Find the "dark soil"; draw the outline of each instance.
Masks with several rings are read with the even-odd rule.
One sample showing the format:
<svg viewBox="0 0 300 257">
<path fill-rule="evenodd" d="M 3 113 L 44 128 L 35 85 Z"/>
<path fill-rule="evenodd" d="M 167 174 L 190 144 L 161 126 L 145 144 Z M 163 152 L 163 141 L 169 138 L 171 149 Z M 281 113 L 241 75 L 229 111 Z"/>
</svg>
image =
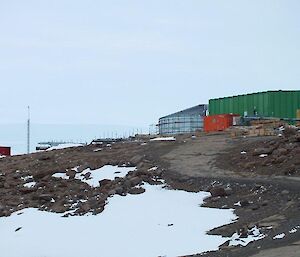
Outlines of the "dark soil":
<svg viewBox="0 0 300 257">
<path fill-rule="evenodd" d="M 49 151 L 0 159 L 0 216 L 7 216 L 16 211 L 24 208 L 33 207 L 53 212 L 64 213 L 71 211 L 68 215 L 82 215 L 88 213 L 97 214 L 103 211 L 108 198 L 115 194 L 123 195 L 143 193 L 142 183 L 159 184 L 163 178 L 170 188 L 196 192 L 201 191 L 210 191 L 212 196 L 206 199 L 203 206 L 214 208 L 232 208 L 240 219 L 229 225 L 214 229 L 208 233 L 229 237 L 236 232 L 240 234 L 247 234 L 248 230 L 256 226 L 266 235 L 264 239 L 251 243 L 246 247 L 230 247 L 226 245 L 220 246 L 220 251 L 199 254 L 194 256 L 250 256 L 263 250 L 289 245 L 300 240 L 300 231 L 290 235 L 289 230 L 300 224 L 300 162 L 300 145 L 298 133 L 279 137 L 245 137 L 232 139 L 225 133 L 207 135 L 199 134 L 196 139 L 190 135 L 178 136 L 176 142 L 152 142 L 146 141 L 120 142 L 108 146 L 104 144 Z M 109 164 L 123 166 L 137 166 L 136 170 L 128 173 L 127 177 L 101 181 L 101 187 L 93 188 L 81 181 L 74 178 L 75 174 L 87 168 L 93 170 Z M 64 172 L 69 176 L 68 180 L 51 176 L 58 172 Z M 283 232 L 287 233 L 285 239 L 273 241 L 273 236 Z M 26 188 L 23 184 L 35 181 L 36 185 L 31 188 Z M 158 166 L 158 170 L 148 170 L 154 166 Z M 261 154 L 268 155 L 260 158 Z"/>
</svg>

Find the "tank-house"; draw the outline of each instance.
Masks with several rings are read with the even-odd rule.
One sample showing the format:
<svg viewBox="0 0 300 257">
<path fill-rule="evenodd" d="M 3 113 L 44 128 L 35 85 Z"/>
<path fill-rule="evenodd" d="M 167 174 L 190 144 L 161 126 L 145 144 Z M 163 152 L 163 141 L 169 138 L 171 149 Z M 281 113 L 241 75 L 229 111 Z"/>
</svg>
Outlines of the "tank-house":
<svg viewBox="0 0 300 257">
<path fill-rule="evenodd" d="M 160 118 L 158 124 L 159 134 L 163 135 L 180 134 L 188 133 L 192 133 L 198 130 L 203 130 L 203 119 L 206 113 L 208 106 L 205 104 L 201 104 L 166 116 Z"/>
</svg>

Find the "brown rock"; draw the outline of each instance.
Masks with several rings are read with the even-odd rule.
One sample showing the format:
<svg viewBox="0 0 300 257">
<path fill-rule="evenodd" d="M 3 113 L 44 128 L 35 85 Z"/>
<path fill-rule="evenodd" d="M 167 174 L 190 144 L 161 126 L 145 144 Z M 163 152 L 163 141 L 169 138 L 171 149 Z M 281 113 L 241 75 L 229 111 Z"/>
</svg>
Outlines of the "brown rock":
<svg viewBox="0 0 300 257">
<path fill-rule="evenodd" d="M 37 191 L 38 188 L 36 187 L 29 188 L 23 187 L 19 189 L 20 192 L 24 194 L 27 194 Z"/>
<path fill-rule="evenodd" d="M 37 198 L 43 201 L 47 201 L 47 202 L 52 200 L 53 196 L 49 194 L 41 194 L 37 196 Z"/>
<path fill-rule="evenodd" d="M 131 185 L 134 186 L 135 186 L 141 183 L 142 181 L 142 179 L 138 177 L 132 177 L 130 180 Z"/>
<path fill-rule="evenodd" d="M 88 180 L 89 179 L 91 178 L 91 172 L 86 172 L 88 173 L 84 174 L 84 179 Z"/>
<path fill-rule="evenodd" d="M 66 173 L 67 176 L 69 176 L 69 178 L 74 179 L 76 174 L 76 171 L 74 170 L 67 170 Z"/>
<path fill-rule="evenodd" d="M 104 179 L 99 181 L 100 186 L 103 186 L 110 185 L 112 181 L 108 179 Z"/>
<path fill-rule="evenodd" d="M 256 148 L 253 153 L 254 156 L 257 156 L 263 154 L 271 154 L 273 152 L 273 148 Z"/>
<path fill-rule="evenodd" d="M 136 188 L 135 186 L 133 189 L 132 187 L 129 191 L 129 194 L 135 194 L 133 195 L 137 194 L 141 194 L 145 192 L 145 189 L 141 187 Z"/>
<path fill-rule="evenodd" d="M 227 196 L 227 194 L 224 188 L 222 187 L 217 186 L 212 188 L 208 191 L 211 193 L 212 197 L 220 197 L 218 196 L 222 197 Z"/>
</svg>

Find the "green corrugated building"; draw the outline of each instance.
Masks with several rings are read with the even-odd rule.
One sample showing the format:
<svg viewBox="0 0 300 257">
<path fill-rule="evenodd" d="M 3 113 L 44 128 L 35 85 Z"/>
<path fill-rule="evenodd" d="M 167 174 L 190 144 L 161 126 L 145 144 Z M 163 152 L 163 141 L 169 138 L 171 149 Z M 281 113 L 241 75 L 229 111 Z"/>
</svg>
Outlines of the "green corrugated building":
<svg viewBox="0 0 300 257">
<path fill-rule="evenodd" d="M 239 114 L 242 116 L 253 116 L 268 117 L 285 118 L 292 119 L 297 118 L 297 112 L 300 108 L 300 90 L 292 91 L 269 91 L 250 94 L 240 95 L 235 96 L 212 99 L 209 100 L 209 115 L 224 114 Z"/>
</svg>

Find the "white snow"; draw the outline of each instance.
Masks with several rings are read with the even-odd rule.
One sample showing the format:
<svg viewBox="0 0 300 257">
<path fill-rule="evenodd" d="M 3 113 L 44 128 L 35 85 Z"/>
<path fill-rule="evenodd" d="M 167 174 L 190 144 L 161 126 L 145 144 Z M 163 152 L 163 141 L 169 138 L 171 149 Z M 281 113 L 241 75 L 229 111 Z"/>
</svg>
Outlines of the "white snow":
<svg viewBox="0 0 300 257">
<path fill-rule="evenodd" d="M 230 223 L 236 218 L 232 210 L 224 210 L 199 207 L 205 197 L 210 196 L 207 192 L 192 193 L 178 190 L 168 190 L 160 186 L 145 185 L 146 193 L 138 195 L 116 196 L 109 198 L 109 203 L 101 214 L 97 215 L 68 217 L 64 218 L 57 214 L 39 211 L 33 208 L 22 210 L 23 214 L 14 213 L 9 217 L 1 217 L 0 228 L 1 252 L 5 253 L 5 257 L 31 257 L 35 256 L 58 257 L 63 253 L 63 257 L 101 256 L 110 257 L 121 256 L 128 257 L 179 256 L 193 254 L 211 250 L 217 250 L 219 246 L 229 239 L 213 235 L 207 235 L 206 231 L 216 227 Z M 21 226 L 20 231 L 14 231 Z"/>
<path fill-rule="evenodd" d="M 99 181 L 103 179 L 108 179 L 113 180 L 117 177 L 125 177 L 129 171 L 131 171 L 135 170 L 135 167 L 121 167 L 109 165 L 106 165 L 101 168 L 94 170 L 89 169 L 89 168 L 81 172 L 76 174 L 75 179 L 78 179 L 88 184 L 92 187 L 96 187 L 99 186 Z M 88 173 L 89 172 L 91 173 L 90 177 L 87 181 L 84 177 L 84 175 Z"/>
<path fill-rule="evenodd" d="M 150 139 L 150 141 L 176 141 L 176 138 L 174 137 L 160 137 L 156 138 Z"/>
<path fill-rule="evenodd" d="M 241 151 L 241 153 L 242 155 L 248 153 L 245 151 Z"/>
<path fill-rule="evenodd" d="M 276 239 L 283 239 L 285 237 L 285 233 L 280 233 L 282 234 L 279 234 L 273 237 L 274 241 Z"/>
<path fill-rule="evenodd" d="M 52 175 L 52 177 L 65 179 L 69 179 L 69 175 L 68 177 L 65 172 L 58 172 L 60 173 L 56 173 Z"/>
<path fill-rule="evenodd" d="M 92 150 L 95 152 L 102 151 L 102 148 L 98 148 L 96 149 Z"/>
<path fill-rule="evenodd" d="M 235 246 L 239 245 L 244 246 L 248 245 L 251 242 L 256 241 L 264 238 L 265 236 L 265 235 L 261 233 L 259 229 L 256 226 L 249 230 L 248 229 L 248 234 L 250 233 L 253 235 L 248 235 L 248 237 L 246 238 L 241 238 L 239 234 L 238 233 L 234 233 L 231 238 L 230 241 L 229 245 L 231 246 Z"/>
<path fill-rule="evenodd" d="M 136 169 L 135 167 L 121 167 L 109 165 L 106 165 L 96 170 L 92 170 L 89 168 L 79 173 L 76 173 L 75 178 L 76 179 L 80 180 L 85 183 L 89 184 L 92 187 L 98 187 L 99 185 L 99 181 L 103 179 L 108 179 L 113 180 L 117 177 L 125 177 L 128 173 L 128 172 L 132 171 Z M 53 177 L 65 179 L 69 179 L 69 175 L 68 177 L 65 172 L 59 172 L 52 175 L 52 177 Z M 84 177 L 87 173 L 91 173 L 89 179 L 85 179 L 85 177 Z M 76 171 L 78 167 L 75 167 L 74 170 Z"/>
<path fill-rule="evenodd" d="M 30 188 L 31 188 L 35 186 L 36 184 L 36 182 L 29 182 L 22 185 L 25 187 Z"/>
<path fill-rule="evenodd" d="M 20 178 L 24 181 L 26 181 L 30 179 L 33 179 L 33 176 L 31 175 L 27 175 L 29 176 L 22 177 Z M 16 171 L 18 173 L 21 171 Z"/>
<path fill-rule="evenodd" d="M 235 203 L 234 202 L 234 206 L 238 206 L 241 207 L 241 202 L 240 201 Z"/>
<path fill-rule="evenodd" d="M 159 168 L 155 166 L 156 167 L 153 167 L 147 170 L 150 171 L 155 171 Z"/>
<path fill-rule="evenodd" d="M 262 154 L 258 156 L 261 158 L 263 158 L 268 156 L 268 154 Z"/>
<path fill-rule="evenodd" d="M 53 150 L 62 149 L 73 147 L 76 147 L 83 146 L 83 144 L 73 143 L 66 143 L 64 144 L 59 144 L 58 146 L 54 146 L 47 149 L 47 151 Z"/>
<path fill-rule="evenodd" d="M 300 225 L 297 226 L 293 228 L 288 232 L 291 234 L 296 233 L 300 227 Z"/>
</svg>

